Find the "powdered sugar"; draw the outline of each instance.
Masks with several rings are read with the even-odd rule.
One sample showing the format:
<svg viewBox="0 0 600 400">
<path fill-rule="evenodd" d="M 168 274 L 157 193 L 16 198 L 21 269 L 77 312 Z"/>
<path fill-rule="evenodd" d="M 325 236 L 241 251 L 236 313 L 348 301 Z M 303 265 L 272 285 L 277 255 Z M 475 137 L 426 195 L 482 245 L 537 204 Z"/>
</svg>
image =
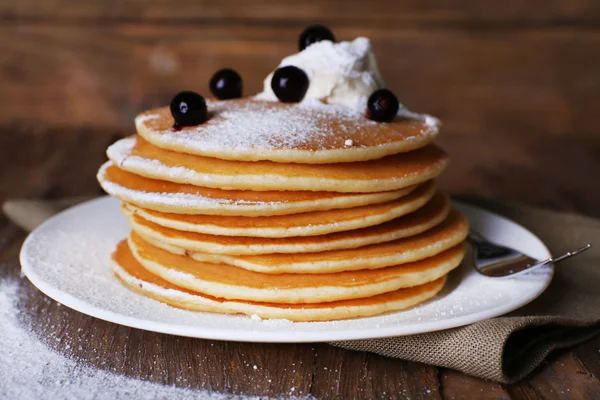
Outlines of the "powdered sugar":
<svg viewBox="0 0 600 400">
<path fill-rule="evenodd" d="M 438 132 L 437 127 L 416 121 L 398 125 L 375 122 L 364 117 L 364 111 L 337 105 L 328 105 L 314 99 L 293 105 L 254 100 L 207 102 L 211 117 L 204 124 L 179 130 L 170 129 L 171 118 L 165 109 L 150 111 L 136 118 L 136 125 L 139 134 L 155 145 L 179 151 L 219 158 L 251 160 L 266 159 L 285 162 L 341 162 L 361 159 L 362 148 L 368 148 L 381 156 L 387 155 L 386 146 L 403 146 L 406 150 L 419 147 L 430 141 Z M 348 139 L 352 139 L 356 146 L 348 147 L 343 144 Z M 156 117 L 154 122 L 150 117 Z"/>
<path fill-rule="evenodd" d="M 241 396 L 161 385 L 150 381 L 141 381 L 89 366 L 82 361 L 66 357 L 49 348 L 37 338 L 29 326 L 20 321 L 18 303 L 22 295 L 19 291 L 19 283 L 11 278 L 0 281 L 0 324 L 2 331 L 0 338 L 0 398 L 5 399 L 83 399 L 110 400 L 121 398 L 144 399 L 161 399 L 165 398 L 230 400 L 237 399 L 258 399 L 258 397 Z"/>
<path fill-rule="evenodd" d="M 150 114 L 151 115 L 142 115 L 137 117 L 136 120 L 142 123 L 148 121 L 158 119 L 159 117 L 158 115 L 154 115 Z"/>
<path fill-rule="evenodd" d="M 131 189 L 110 181 L 106 179 L 106 169 L 112 165 L 109 161 L 101 167 L 98 173 L 98 179 L 102 187 L 106 192 L 119 199 L 137 204 L 145 204 L 164 205 L 176 207 L 196 207 L 200 208 L 211 207 L 216 207 L 221 205 L 232 204 L 231 200 L 219 198 L 213 198 L 183 193 L 161 193 L 140 191 Z M 249 204 L 253 202 L 246 202 L 240 201 L 240 203 Z"/>
<path fill-rule="evenodd" d="M 151 172 L 151 176 L 172 182 L 193 183 L 198 185 L 215 186 L 215 179 L 218 183 L 218 177 L 216 178 L 212 174 L 200 173 L 191 169 L 181 166 L 167 166 L 158 160 L 145 158 L 132 154 L 132 152 L 137 140 L 134 136 L 117 141 L 107 149 L 107 155 L 111 161 L 122 169 L 135 173 L 141 173 L 143 176 Z M 210 199 L 206 197 L 203 199 Z"/>
<path fill-rule="evenodd" d="M 435 130 L 439 129 L 441 125 L 441 121 L 437 118 L 427 114 L 421 114 L 412 112 L 405 108 L 401 107 L 398 112 L 397 116 L 404 118 L 418 120 L 422 121 L 428 126 Z"/>
<path fill-rule="evenodd" d="M 159 130 L 153 135 L 138 128 L 146 121 L 160 117 L 156 114 L 143 114 L 135 119 L 138 130 L 142 135 L 147 135 L 155 140 L 173 143 L 177 145 L 188 145 L 195 142 L 205 151 L 215 151 L 229 148 L 234 150 L 265 149 L 288 149 L 305 147 L 309 145 L 311 149 L 320 149 L 335 148 L 335 141 L 341 130 L 347 130 L 349 135 L 363 127 L 369 126 L 373 129 L 377 129 L 377 123 L 364 118 L 361 114 L 347 107 L 325 105 L 315 99 L 287 107 L 273 107 L 264 101 L 253 101 L 242 104 L 224 101 L 218 102 L 207 101 L 207 105 L 212 116 L 206 123 L 179 131 L 169 130 Z M 322 121 L 336 121 L 335 125 Z"/>
<path fill-rule="evenodd" d="M 128 138 L 121 139 L 117 141 L 108 147 L 106 153 L 109 159 L 113 160 L 119 166 L 126 158 L 131 157 L 131 154 L 135 146 L 137 141 L 135 137 L 126 137 Z M 159 117 L 157 116 L 148 115 L 145 115 L 138 117 L 140 120 L 144 120 L 153 119 L 149 117 Z"/>
<path fill-rule="evenodd" d="M 245 208 L 256 207 L 265 208 L 277 206 L 285 203 L 285 201 L 277 202 L 271 202 L 244 200 L 241 199 L 233 200 L 223 198 L 207 197 L 196 194 L 161 192 L 149 192 L 131 189 L 110 181 L 106 177 L 106 170 L 111 166 L 111 162 L 106 162 L 100 169 L 97 177 L 103 189 L 111 195 L 121 200 L 141 205 L 150 206 L 161 206 L 180 207 L 201 210 L 212 209 L 217 210 L 224 206 L 229 206 L 229 208 Z M 133 162 L 148 163 L 148 161 L 134 156 L 126 157 L 127 162 Z M 183 168 L 172 168 L 188 171 Z M 140 160 L 131 160 L 135 158 Z M 111 148 L 119 148 L 114 146 Z"/>
</svg>

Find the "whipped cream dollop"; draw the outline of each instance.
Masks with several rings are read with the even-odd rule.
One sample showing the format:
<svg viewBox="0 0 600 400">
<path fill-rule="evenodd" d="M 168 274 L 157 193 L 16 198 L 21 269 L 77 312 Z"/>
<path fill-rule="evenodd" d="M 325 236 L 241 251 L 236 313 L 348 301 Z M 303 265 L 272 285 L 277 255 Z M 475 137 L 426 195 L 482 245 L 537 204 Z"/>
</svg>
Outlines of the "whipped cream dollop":
<svg viewBox="0 0 600 400">
<path fill-rule="evenodd" d="M 309 87 L 303 101 L 316 99 L 324 103 L 345 106 L 357 109 L 364 109 L 368 96 L 377 89 L 384 87 L 384 82 L 378 69 L 369 38 L 359 37 L 351 41 L 346 41 L 335 43 L 327 40 L 313 43 L 302 51 L 284 58 L 278 67 L 293 66 L 300 68 L 306 73 L 309 79 Z M 277 101 L 277 98 L 271 87 L 272 72 L 264 81 L 264 90 L 256 97 L 265 100 Z"/>
</svg>

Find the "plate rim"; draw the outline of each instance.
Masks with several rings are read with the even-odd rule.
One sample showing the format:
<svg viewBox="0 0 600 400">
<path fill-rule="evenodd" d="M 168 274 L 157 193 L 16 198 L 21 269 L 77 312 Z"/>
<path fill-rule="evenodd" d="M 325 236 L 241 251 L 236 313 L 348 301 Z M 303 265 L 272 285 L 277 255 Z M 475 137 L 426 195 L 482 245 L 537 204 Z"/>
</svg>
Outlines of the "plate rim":
<svg viewBox="0 0 600 400">
<path fill-rule="evenodd" d="M 34 286 L 44 294 L 61 304 L 76 311 L 95 318 L 120 325 L 154 332 L 194 338 L 240 342 L 271 343 L 311 343 L 373 339 L 397 336 L 405 336 L 451 329 L 507 314 L 528 304 L 541 295 L 551 283 L 554 275 L 554 266 L 548 266 L 549 272 L 546 283 L 526 301 L 506 307 L 499 307 L 441 321 L 427 321 L 404 326 L 402 331 L 398 333 L 398 325 L 350 330 L 301 332 L 302 338 L 286 339 L 276 327 L 271 331 L 239 330 L 180 325 L 155 321 L 134 317 L 104 309 L 79 298 L 68 292 L 56 288 L 35 273 L 34 269 L 27 258 L 28 249 L 39 233 L 68 213 L 97 202 L 111 201 L 111 196 L 101 196 L 66 209 L 46 220 L 30 233 L 24 241 L 20 251 L 19 258 L 22 272 Z M 540 238 L 522 225 L 510 219 L 472 204 L 453 199 L 453 204 L 474 211 L 484 213 L 519 227 L 530 234 L 538 242 L 549 258 L 551 252 Z M 319 324 L 326 324 L 329 322 L 319 322 Z M 130 290 L 123 286 L 123 290 Z"/>
</svg>

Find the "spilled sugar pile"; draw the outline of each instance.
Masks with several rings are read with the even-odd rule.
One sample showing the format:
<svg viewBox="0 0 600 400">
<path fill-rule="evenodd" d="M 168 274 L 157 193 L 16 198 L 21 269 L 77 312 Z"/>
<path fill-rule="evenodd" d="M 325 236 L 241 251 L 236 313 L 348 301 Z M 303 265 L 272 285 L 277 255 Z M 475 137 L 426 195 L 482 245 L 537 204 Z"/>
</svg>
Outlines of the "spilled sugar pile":
<svg viewBox="0 0 600 400">
<path fill-rule="evenodd" d="M 139 399 L 164 399 L 168 398 L 229 400 L 238 399 L 258 399 L 258 397 L 241 396 L 201 390 L 179 388 L 126 377 L 84 365 L 64 356 L 49 348 L 37 338 L 28 326 L 22 324 L 18 316 L 19 283 L 14 279 L 2 279 L 0 285 L 0 399 L 87 399 L 110 400 L 126 398 Z"/>
</svg>

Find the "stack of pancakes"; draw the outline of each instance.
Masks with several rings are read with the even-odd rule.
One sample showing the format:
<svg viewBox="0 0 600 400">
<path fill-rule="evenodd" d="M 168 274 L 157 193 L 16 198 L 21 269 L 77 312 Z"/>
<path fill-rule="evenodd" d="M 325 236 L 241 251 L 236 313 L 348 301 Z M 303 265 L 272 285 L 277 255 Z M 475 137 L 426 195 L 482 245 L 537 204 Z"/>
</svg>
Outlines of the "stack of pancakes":
<svg viewBox="0 0 600 400">
<path fill-rule="evenodd" d="M 345 108 L 311 102 L 292 104 L 241 99 L 207 103 L 210 119 L 199 126 L 175 129 L 168 108 L 151 110 L 136 117 L 137 135 L 118 141 L 107 150 L 110 161 L 102 166 L 97 176 L 104 190 L 122 201 L 122 210 L 133 228 L 128 239 L 118 245 L 112 257 L 114 274 L 129 288 L 173 306 L 194 310 L 255 315 L 262 318 L 283 318 L 295 321 L 334 320 L 374 315 L 404 309 L 433 297 L 444 285 L 447 274 L 461 263 L 468 229 L 465 218 L 452 208 L 447 196 L 436 191 L 433 179 L 444 170 L 449 157 L 431 142 L 439 130 L 435 118 L 398 118 L 390 123 L 375 122 Z"/>
</svg>

